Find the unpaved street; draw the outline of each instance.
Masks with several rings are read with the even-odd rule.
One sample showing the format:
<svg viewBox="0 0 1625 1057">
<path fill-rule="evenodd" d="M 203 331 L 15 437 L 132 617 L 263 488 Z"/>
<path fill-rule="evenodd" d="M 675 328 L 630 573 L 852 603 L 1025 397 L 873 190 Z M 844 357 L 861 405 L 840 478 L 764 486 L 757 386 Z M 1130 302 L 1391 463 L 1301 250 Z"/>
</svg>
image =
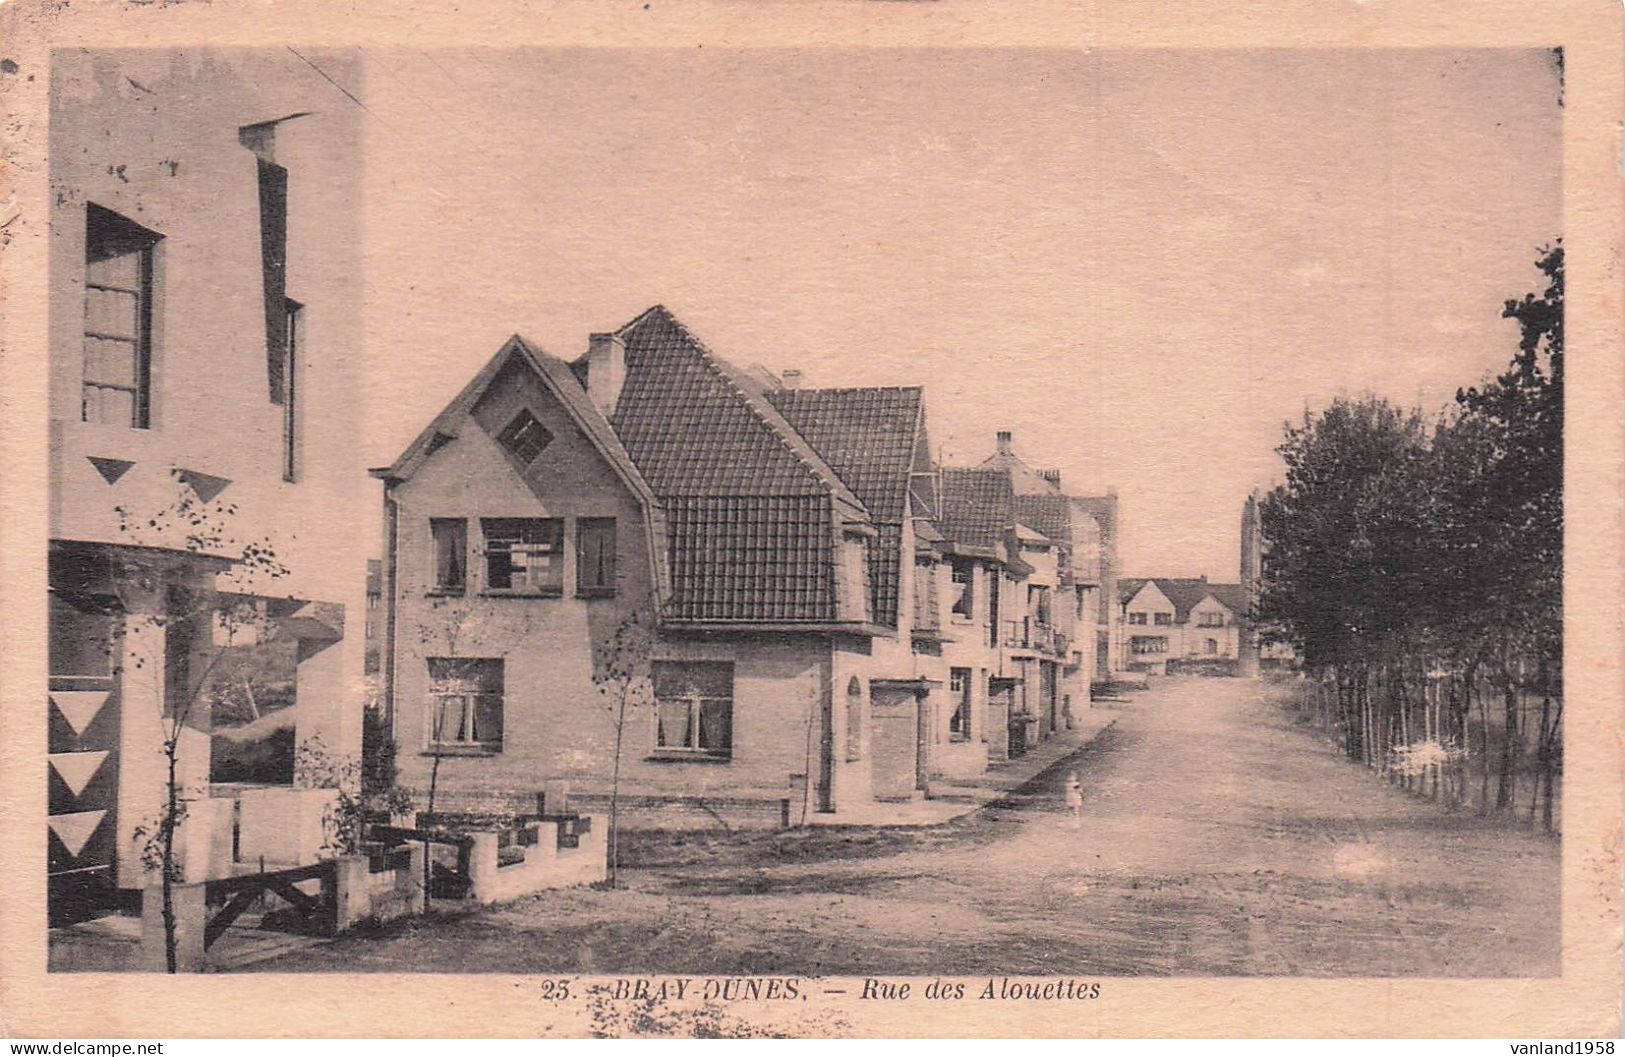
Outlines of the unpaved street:
<svg viewBox="0 0 1625 1057">
<path fill-rule="evenodd" d="M 338 941 L 255 966 L 260 970 L 873 974 L 1299 975 L 1472 977 L 1548 975 L 1558 972 L 1559 853 L 1556 840 L 1469 816 L 1451 816 L 1344 761 L 1267 699 L 1267 684 L 1231 679 L 1174 679 L 1121 705 L 1119 723 L 1078 756 L 1051 769 L 1009 800 L 947 826 L 909 830 L 816 830 L 752 836 L 690 837 L 634 847 L 640 866 L 625 873 L 628 890 L 552 892 L 484 912 L 422 921 Z M 1080 770 L 1086 795 L 1083 821 L 1075 825 L 1062 811 L 1062 783 L 1069 770 Z"/>
</svg>

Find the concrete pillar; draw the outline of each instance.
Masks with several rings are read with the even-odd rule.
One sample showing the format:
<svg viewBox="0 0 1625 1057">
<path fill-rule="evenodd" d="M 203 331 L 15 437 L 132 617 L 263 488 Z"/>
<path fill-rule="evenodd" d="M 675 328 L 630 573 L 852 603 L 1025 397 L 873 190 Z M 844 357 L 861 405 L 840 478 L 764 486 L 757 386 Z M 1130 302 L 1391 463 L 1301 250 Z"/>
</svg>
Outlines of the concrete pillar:
<svg viewBox="0 0 1625 1057">
<path fill-rule="evenodd" d="M 204 885 L 198 884 L 174 883 L 171 890 L 171 902 L 175 924 L 177 972 L 200 972 L 205 964 L 204 936 L 207 922 Z M 167 972 L 167 956 L 161 883 L 155 880 L 143 890 L 140 961 L 143 971 Z"/>
<path fill-rule="evenodd" d="M 410 847 L 410 864 L 404 873 L 398 873 L 396 879 L 396 890 L 406 896 L 406 913 L 415 915 L 423 913 L 426 908 L 427 898 L 423 884 L 428 850 L 424 843 L 412 843 Z"/>
<path fill-rule="evenodd" d="M 369 863 L 367 856 L 340 856 L 335 861 L 335 931 L 342 932 L 372 915 Z"/>
<path fill-rule="evenodd" d="M 1009 759 L 1009 734 L 1010 692 L 1007 688 L 989 693 L 987 700 L 986 721 L 988 753 L 989 761 L 1003 761 Z"/>
<path fill-rule="evenodd" d="M 469 835 L 473 841 L 469 859 L 470 898 L 477 902 L 492 902 L 495 898 L 498 863 L 498 835 L 494 832 L 478 832 Z"/>
<path fill-rule="evenodd" d="M 924 797 L 930 798 L 935 734 L 935 702 L 932 695 L 926 693 L 915 695 L 916 741 L 916 764 L 915 787 Z"/>
<path fill-rule="evenodd" d="M 123 617 L 123 646 L 120 668 L 121 723 L 119 741 L 117 840 L 118 887 L 129 889 L 142 888 L 147 880 L 142 858 L 145 841 L 133 832 L 144 825 L 149 831 L 158 823 L 163 808 L 168 766 L 162 751 L 165 672 L 164 628 L 138 612 Z"/>
</svg>

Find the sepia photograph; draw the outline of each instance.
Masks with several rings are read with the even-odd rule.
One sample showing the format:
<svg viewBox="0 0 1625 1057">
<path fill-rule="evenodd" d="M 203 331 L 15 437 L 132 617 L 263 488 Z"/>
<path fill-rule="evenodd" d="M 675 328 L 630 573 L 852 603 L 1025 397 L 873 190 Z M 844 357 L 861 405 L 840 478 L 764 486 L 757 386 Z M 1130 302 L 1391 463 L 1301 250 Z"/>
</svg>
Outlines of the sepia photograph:
<svg viewBox="0 0 1625 1057">
<path fill-rule="evenodd" d="M 1567 708 L 1600 714 L 1617 771 L 1618 700 L 1574 702 L 1575 610 L 1565 587 L 1566 457 L 1580 436 L 1565 406 L 1565 46 L 1073 47 L 418 45 L 332 41 L 51 46 L 46 67 L 6 69 L 43 83 L 40 340 L 24 357 L 45 408 L 37 611 L 45 707 L 8 806 L 28 828 L 46 987 L 155 975 L 526 978 L 526 1005 L 572 1011 L 521 1035 L 859 1035 L 866 1003 L 1055 1004 L 1082 1018 L 1140 980 L 1564 981 L 1569 886 L 1587 786 L 1573 775 Z M 1618 849 L 1587 847 L 1617 927 Z"/>
</svg>

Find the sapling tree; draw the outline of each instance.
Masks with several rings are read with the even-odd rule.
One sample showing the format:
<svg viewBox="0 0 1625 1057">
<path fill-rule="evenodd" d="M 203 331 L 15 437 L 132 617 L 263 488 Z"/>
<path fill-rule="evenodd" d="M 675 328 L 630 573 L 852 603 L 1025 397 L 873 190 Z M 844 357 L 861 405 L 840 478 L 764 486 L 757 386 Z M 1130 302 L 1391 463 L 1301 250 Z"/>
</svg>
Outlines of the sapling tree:
<svg viewBox="0 0 1625 1057">
<path fill-rule="evenodd" d="M 289 575 L 270 539 L 240 540 L 234 529 L 237 509 L 234 503 L 205 500 L 181 470 L 170 471 L 178 493 L 166 506 L 143 517 L 122 506 L 114 507 L 122 547 L 109 549 L 108 581 L 127 618 L 127 630 L 152 632 L 165 643 L 164 653 L 176 661 L 173 667 L 162 657 L 128 649 L 118 667 L 123 678 L 143 673 L 153 681 L 154 698 L 160 702 L 160 748 L 166 769 L 162 800 L 157 817 L 133 829 L 142 846 L 142 865 L 159 875 L 167 972 L 177 972 L 177 931 L 173 886 L 183 875 L 175 843 L 187 816 L 188 793 L 180 777 L 183 739 L 218 667 L 234 648 L 250 641 L 263 642 L 278 633 L 262 601 L 271 583 Z M 176 551 L 218 563 L 212 583 L 207 576 L 188 584 L 173 583 Z M 198 642 L 200 625 L 207 628 L 208 644 Z"/>
<path fill-rule="evenodd" d="M 651 665 L 654 641 L 654 619 L 643 610 L 634 609 L 621 618 L 593 650 L 593 682 L 610 719 L 613 731 L 613 755 L 610 788 L 610 806 L 607 839 L 609 884 L 613 887 L 618 884 L 618 854 L 620 783 L 628 720 L 653 700 Z"/>
</svg>

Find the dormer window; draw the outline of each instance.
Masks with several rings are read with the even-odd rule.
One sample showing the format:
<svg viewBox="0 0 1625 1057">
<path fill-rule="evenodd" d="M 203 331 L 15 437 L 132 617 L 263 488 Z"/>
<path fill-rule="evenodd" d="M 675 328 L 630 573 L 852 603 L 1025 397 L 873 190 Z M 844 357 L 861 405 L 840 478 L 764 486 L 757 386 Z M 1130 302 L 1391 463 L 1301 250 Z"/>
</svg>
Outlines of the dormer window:
<svg viewBox="0 0 1625 1057">
<path fill-rule="evenodd" d="M 500 433 L 497 439 L 522 465 L 530 466 L 552 440 L 554 436 L 527 410 L 521 410 Z"/>
</svg>

